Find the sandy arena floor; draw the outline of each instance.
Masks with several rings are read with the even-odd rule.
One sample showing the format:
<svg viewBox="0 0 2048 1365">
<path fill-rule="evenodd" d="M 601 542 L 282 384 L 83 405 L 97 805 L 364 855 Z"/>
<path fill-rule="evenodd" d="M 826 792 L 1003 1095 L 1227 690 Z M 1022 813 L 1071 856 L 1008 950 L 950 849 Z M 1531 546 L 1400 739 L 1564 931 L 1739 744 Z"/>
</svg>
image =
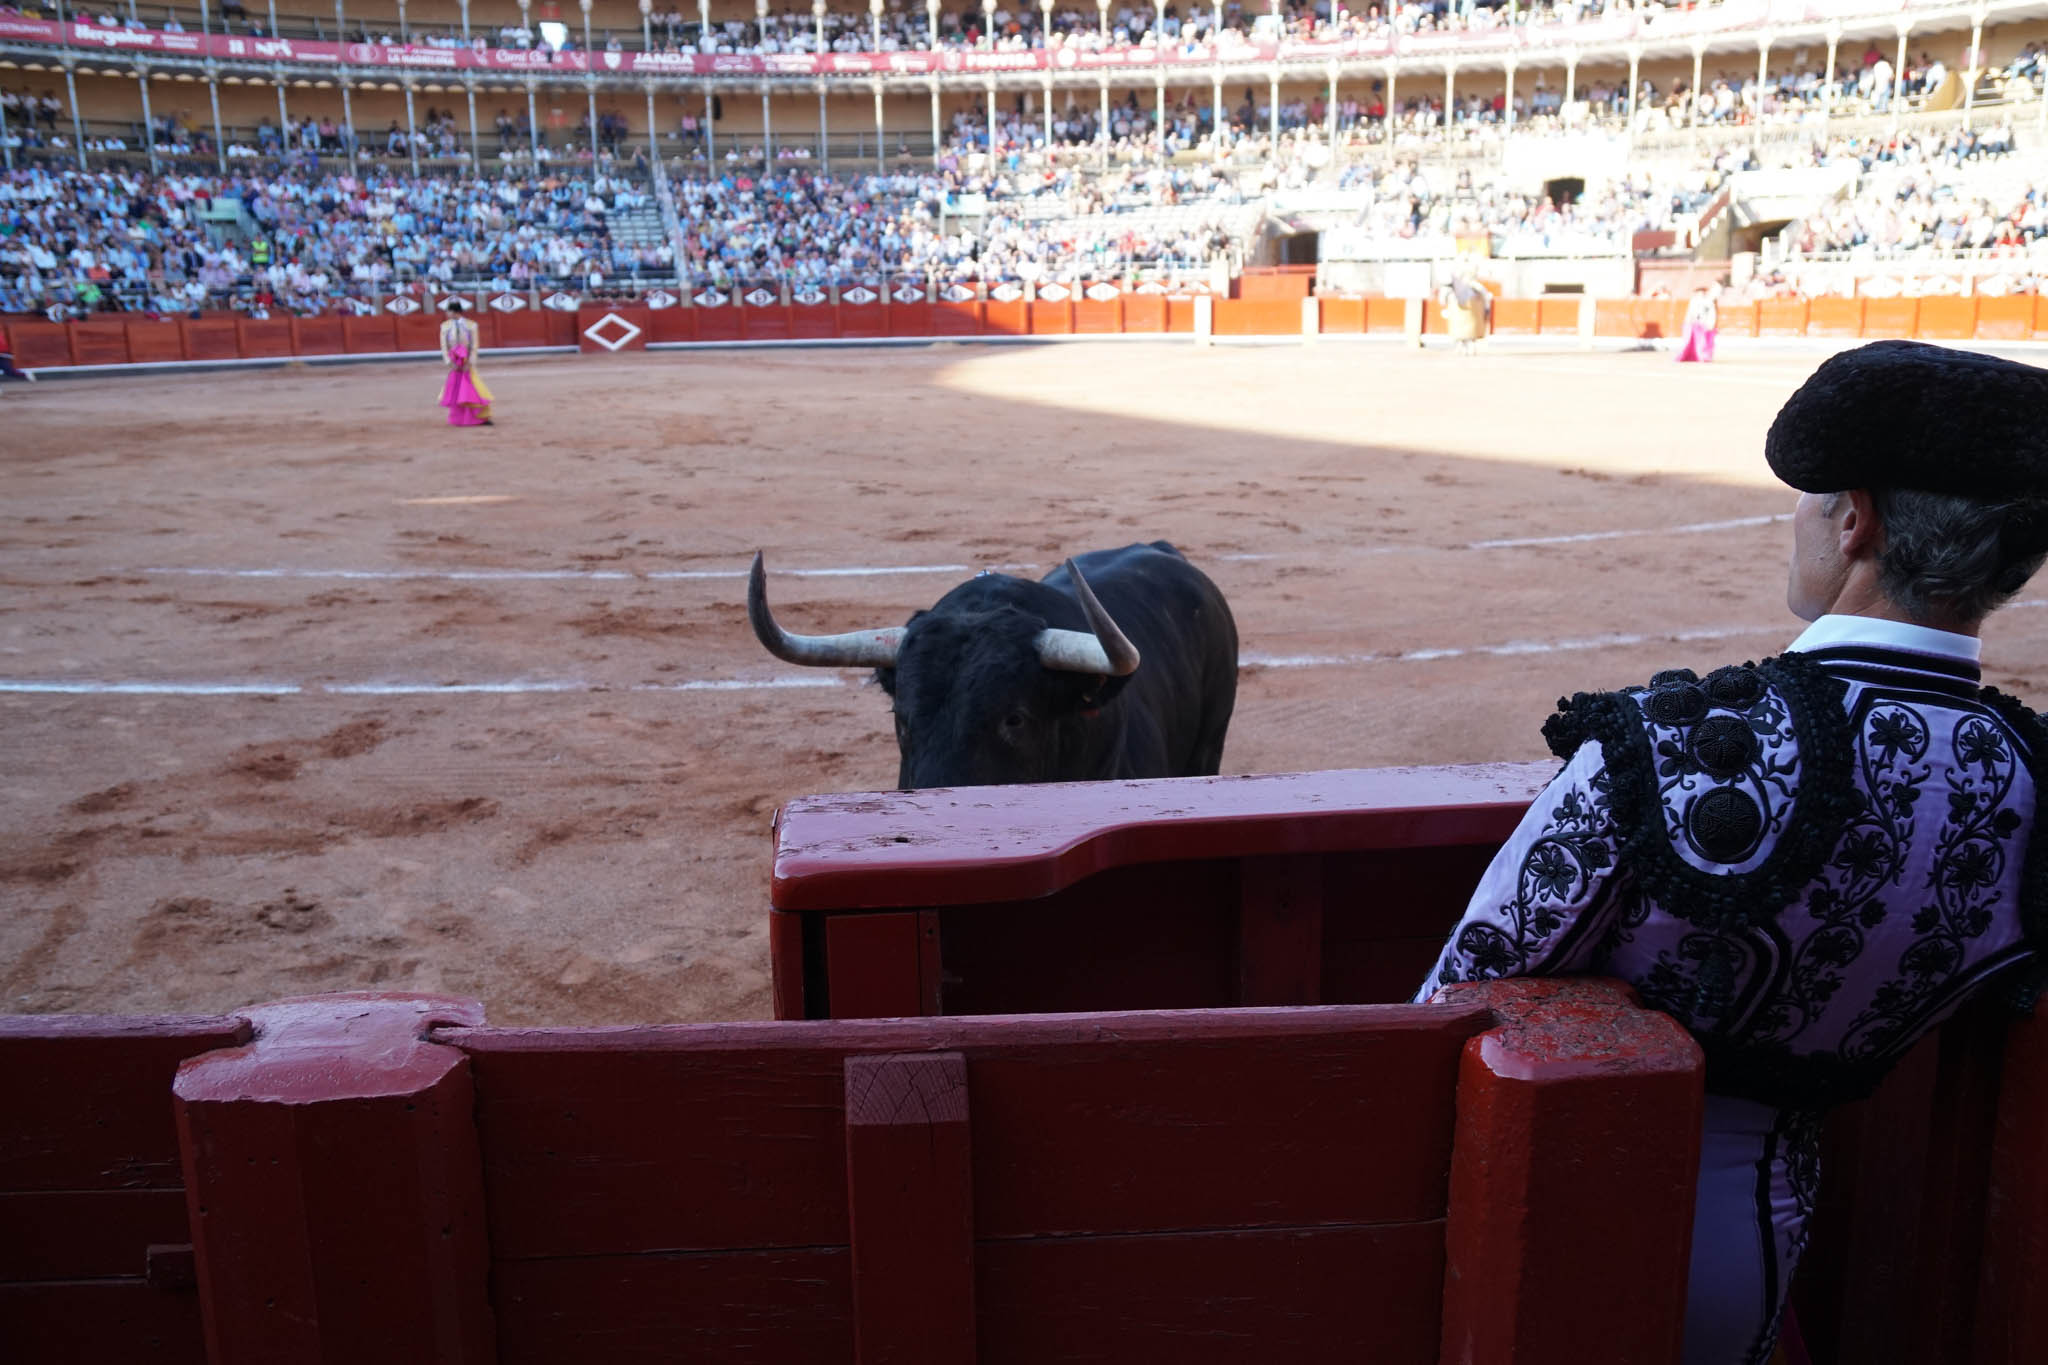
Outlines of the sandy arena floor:
<svg viewBox="0 0 2048 1365">
<path fill-rule="evenodd" d="M 792 570 L 1055 564 L 1066 552 L 1168 537 L 1221 584 L 1240 621 L 1245 668 L 1226 772 L 1542 757 L 1538 728 L 1559 693 L 1770 653 L 1796 632 L 1781 602 L 1791 496 L 1768 477 L 1760 451 L 1770 416 L 1818 357 L 1758 357 L 1683 372 L 1664 355 L 1496 354 L 1469 361 L 1372 345 L 1197 350 L 1164 344 L 499 360 L 487 372 L 501 399 L 496 429 L 441 426 L 430 365 L 50 383 L 0 394 L 0 1011 L 219 1010 L 283 995 L 367 987 L 471 993 L 502 1023 L 600 1023 L 766 1015 L 768 818 L 794 794 L 891 786 L 896 768 L 884 697 L 851 674 L 797 671 L 764 655 L 745 626 L 741 572 L 756 545 L 767 549 L 778 613 L 796 630 L 894 624 L 966 575 L 961 569 L 797 577 Z M 2032 606 L 1997 617 L 1988 633 L 1989 681 L 2039 701 L 2048 695 L 2048 641 Z M 170 684 L 188 694 L 109 691 L 133 683 Z M 224 683 L 299 691 L 204 694 Z"/>
</svg>

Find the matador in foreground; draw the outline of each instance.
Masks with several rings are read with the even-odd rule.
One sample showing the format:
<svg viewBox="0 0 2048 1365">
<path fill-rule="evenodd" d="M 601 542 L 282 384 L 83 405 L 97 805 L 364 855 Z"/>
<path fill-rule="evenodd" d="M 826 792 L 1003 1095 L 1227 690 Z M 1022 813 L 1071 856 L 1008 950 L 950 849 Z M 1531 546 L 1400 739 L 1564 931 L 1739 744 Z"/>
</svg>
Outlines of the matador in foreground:
<svg viewBox="0 0 2048 1365">
<path fill-rule="evenodd" d="M 1493 862 L 1418 998 L 1451 983 L 1508 976 L 1586 973 L 1619 977 L 1690 1030 L 1705 1052 L 1707 1095 L 1685 1334 L 1685 1365 L 1760 1365 L 1771 1356 L 1815 1201 L 1820 1119 L 1832 1106 L 1868 1095 L 1914 1043 L 1974 996 L 1998 991 L 2031 1008 L 2048 933 L 2048 861 L 2033 848 L 2048 754 L 2041 718 L 1980 682 L 1980 625 L 2040 568 L 2048 548 L 2048 369 L 1916 343 L 1883 341 L 1832 357 L 1788 400 L 1770 429 L 1764 454 L 1774 474 L 1798 491 L 1787 604 L 1811 625 L 1778 657 L 1707 671 L 1662 671 L 1643 686 L 1563 700 L 1543 735 L 1564 765 Z"/>
</svg>

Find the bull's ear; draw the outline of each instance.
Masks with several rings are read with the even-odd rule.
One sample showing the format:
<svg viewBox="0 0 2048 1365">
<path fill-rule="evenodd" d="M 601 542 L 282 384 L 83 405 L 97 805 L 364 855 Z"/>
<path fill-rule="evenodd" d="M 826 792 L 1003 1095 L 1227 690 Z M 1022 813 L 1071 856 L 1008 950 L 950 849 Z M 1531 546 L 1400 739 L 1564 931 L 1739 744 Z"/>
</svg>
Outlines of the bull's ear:
<svg viewBox="0 0 2048 1365">
<path fill-rule="evenodd" d="M 1095 711 L 1113 701 L 1129 683 L 1132 675 L 1109 677 L 1098 675 L 1070 675 L 1079 684 L 1072 695 L 1074 709 L 1081 711 Z"/>
<path fill-rule="evenodd" d="M 886 694 L 893 698 L 896 694 L 896 669 L 892 667 L 877 667 L 872 676 L 872 680 L 884 690 Z"/>
</svg>

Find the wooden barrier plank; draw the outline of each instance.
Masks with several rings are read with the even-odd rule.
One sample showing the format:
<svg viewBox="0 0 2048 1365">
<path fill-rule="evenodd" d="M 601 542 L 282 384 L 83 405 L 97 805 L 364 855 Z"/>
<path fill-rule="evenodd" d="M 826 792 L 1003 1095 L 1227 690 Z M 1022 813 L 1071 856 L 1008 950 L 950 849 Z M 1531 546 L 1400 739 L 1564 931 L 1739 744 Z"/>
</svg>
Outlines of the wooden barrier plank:
<svg viewBox="0 0 2048 1365">
<path fill-rule="evenodd" d="M 1409 999 L 1423 983 L 1499 844 L 1492 842 L 1329 854 L 1324 859 L 1324 939 L 1322 945 L 1323 999 L 1329 1003 L 1389 1002 Z"/>
<path fill-rule="evenodd" d="M 71 347 L 71 363 L 77 365 L 124 364 L 130 360 L 125 327 L 120 321 L 87 320 L 67 324 Z"/>
<path fill-rule="evenodd" d="M 839 336 L 838 307 L 830 304 L 798 305 L 789 307 L 789 335 L 798 339 L 835 339 Z"/>
<path fill-rule="evenodd" d="M 1978 301 L 1974 298 L 1928 296 L 1921 299 L 1915 333 L 1920 340 L 1945 342 L 1974 339 Z"/>
<path fill-rule="evenodd" d="M 978 301 L 953 302 L 941 300 L 932 304 L 931 331 L 934 336 L 978 336 L 982 330 L 981 312 L 982 304 Z"/>
<path fill-rule="evenodd" d="M 7 1359 L 20 1365 L 103 1365 L 107 1362 L 148 1362 L 152 1365 L 208 1365 L 198 1299 L 190 1292 L 173 1292 L 152 1287 L 137 1278 L 0 1286 L 0 1339 Z"/>
<path fill-rule="evenodd" d="M 441 1036 L 468 1052 L 475 1070 L 494 1250 L 497 1260 L 847 1244 L 843 1059 L 850 1054 L 956 1049 L 967 1055 L 974 1109 L 975 1217 L 980 1238 L 1135 1233 L 1226 1227 L 1425 1220 L 1442 1214 L 1458 1049 L 1492 1018 L 1485 1010 L 1387 1006 L 1165 1014 L 724 1025 L 530 1034 L 507 1030 L 452 1029 Z M 648 1182 L 648 1169 L 671 1171 L 674 1178 Z"/>
<path fill-rule="evenodd" d="M 2037 295 L 2037 300 L 2033 326 L 2034 330 L 2033 335 L 2035 340 L 2048 340 L 2048 293 Z"/>
<path fill-rule="evenodd" d="M 1166 331 L 1171 334 L 1192 334 L 1194 330 L 1194 300 L 1190 297 L 1167 297 Z"/>
<path fill-rule="evenodd" d="M 1589 306 L 1591 302 L 1579 296 L 1547 296 L 1538 300 L 1540 334 L 1548 335 L 1577 335 L 1580 329 L 1580 311 L 1583 306 Z"/>
<path fill-rule="evenodd" d="M 1865 299 L 1861 335 L 1864 339 L 1911 339 L 1916 335 L 1919 306 L 1919 300 L 1911 298 L 1873 299 Z"/>
<path fill-rule="evenodd" d="M 1724 304 L 1718 308 L 1721 335 L 1737 337 L 1753 337 L 1757 335 L 1758 321 L 1758 309 L 1756 304 Z"/>
<path fill-rule="evenodd" d="M 22 369 L 69 366 L 73 361 L 69 330 L 64 325 L 26 320 L 8 322 L 8 330 L 15 366 Z"/>
<path fill-rule="evenodd" d="M 812 1365 L 853 1360 L 850 1254 L 844 1246 L 710 1255 L 670 1254 L 495 1262 L 492 1268 L 492 1301 L 498 1325 L 499 1359 L 506 1365 L 569 1365 L 574 1362 L 602 1362 L 606 1365 L 671 1365 L 679 1360 L 742 1361 L 749 1365 Z M 663 1168 L 674 1165 L 672 1142 Z"/>
<path fill-rule="evenodd" d="M 1030 330 L 1030 305 L 1022 300 L 1007 301 L 991 298 L 983 306 L 983 332 L 992 335 L 1028 335 Z"/>
<path fill-rule="evenodd" d="M 1305 1005 L 1322 1003 L 1323 887 L 1324 859 L 1314 854 L 1245 859 L 1238 870 L 1239 896 L 1238 989 L 1236 1003 L 1244 1005 Z"/>
<path fill-rule="evenodd" d="M 1807 300 L 1794 298 L 1763 299 L 1757 303 L 1757 335 L 1761 337 L 1804 336 L 1808 315 Z"/>
<path fill-rule="evenodd" d="M 1366 300 L 1366 312 L 1365 329 L 1368 333 L 1400 333 L 1405 325 L 1406 299 L 1373 297 Z"/>
<path fill-rule="evenodd" d="M 743 340 L 745 334 L 743 318 L 741 314 L 742 305 L 734 301 L 712 307 L 698 306 L 690 310 L 695 316 L 696 332 L 694 340 L 705 342 Z"/>
<path fill-rule="evenodd" d="M 488 1293 L 483 1194 L 469 1065 L 462 1053 L 421 1037 L 433 1023 L 480 1024 L 483 1011 L 473 1002 L 443 997 L 357 993 L 255 1006 L 246 1013 L 257 1031 L 250 1045 L 201 1057 L 181 1067 L 172 1090 L 191 1214 L 196 1273 L 211 1365 L 271 1365 L 282 1360 L 317 1365 L 427 1357 L 443 1365 L 482 1365 L 495 1357 Z"/>
<path fill-rule="evenodd" d="M 921 298 L 912 302 L 893 299 L 888 308 L 888 334 L 893 337 L 925 337 L 933 334 L 932 305 Z"/>
<path fill-rule="evenodd" d="M 1490 1002 L 1502 1016 L 1500 1026 L 1466 1044 L 1462 1059 L 1448 1217 L 1441 1359 L 1461 1361 L 1572 1361 L 1584 1365 L 1675 1365 L 1681 1357 L 1693 1204 L 1704 1102 L 1702 1054 L 1693 1039 L 1671 1018 L 1638 1008 L 1632 992 L 1616 981 L 1506 980 L 1447 989 L 1439 998 Z M 1555 1311 L 1595 1264 L 1604 1290 L 1600 1328 L 1588 1334 L 1584 1321 Z"/>
<path fill-rule="evenodd" d="M 1683 335 L 1683 320 L 1686 304 L 1676 299 L 1641 299 L 1636 301 L 1637 336 L 1644 339 L 1675 339 Z"/>
<path fill-rule="evenodd" d="M 889 335 L 887 309 L 878 301 L 860 302 L 849 297 L 854 291 L 844 291 L 839 306 L 840 336 L 848 338 L 879 338 Z"/>
<path fill-rule="evenodd" d="M 650 309 L 649 343 L 677 343 L 697 340 L 696 320 L 701 310 L 695 307 L 675 306 L 663 309 Z"/>
<path fill-rule="evenodd" d="M 847 1184 L 855 1318 L 855 1361 L 862 1365 L 915 1360 L 930 1365 L 975 1365 L 976 1355 L 974 1236 L 967 1067 L 962 1053 L 949 1051 L 847 1058 L 844 1064 Z"/>
<path fill-rule="evenodd" d="M 0 1191 L 84 1191 L 179 1188 L 182 1179 L 169 1091 L 174 1073 L 183 1059 L 248 1041 L 246 1020 L 206 1016 L 80 1016 L 0 1016 L 0 1093 L 9 1097 L 7 1120 L 0 1124 Z"/>
<path fill-rule="evenodd" d="M 903 912 L 891 914 L 835 916 L 825 926 L 829 976 L 827 991 L 837 1018 L 913 1016 L 937 1012 L 921 987 L 919 927 L 915 913 Z"/>
<path fill-rule="evenodd" d="M 133 320 L 124 324 L 127 335 L 129 359 L 136 363 L 161 363 L 182 361 L 184 357 L 182 330 L 176 320 L 157 321 Z M 17 364 L 25 363 L 17 356 Z"/>
<path fill-rule="evenodd" d="M 1358 334 L 1366 331 L 1366 300 L 1362 298 L 1320 296 L 1320 330 L 1327 334 Z"/>
<path fill-rule="evenodd" d="M 390 353 L 397 350 L 396 320 L 388 315 L 376 315 L 361 317 L 344 315 L 341 319 L 344 345 L 347 353 Z"/>
<path fill-rule="evenodd" d="M 182 320 L 181 327 L 185 358 L 192 361 L 237 359 L 241 355 L 236 320 L 231 317 L 208 317 Z"/>
<path fill-rule="evenodd" d="M 1437 1309 L 1442 1293 L 1442 1226 L 1432 1223 L 1184 1233 L 1136 1238 L 1088 1238 L 987 1242 L 978 1244 L 981 1365 L 1038 1365 L 1050 1361 L 1125 1362 L 1156 1360 L 1182 1365 L 1243 1365 L 1247 1361 L 1308 1365 L 1436 1365 Z"/>
<path fill-rule="evenodd" d="M 580 335 L 578 311 L 542 307 L 536 315 L 542 320 L 547 345 L 573 347 L 579 345 Z"/>
<path fill-rule="evenodd" d="M 1123 331 L 1123 303 L 1121 299 L 1097 300 L 1081 297 L 1072 302 L 1073 331 L 1078 334 L 1117 334 Z"/>
<path fill-rule="evenodd" d="M 2033 333 L 2033 322 L 2037 299 L 2032 295 L 2005 297 L 1979 297 L 1976 301 L 1975 338 L 1981 340 L 2029 340 Z"/>
<path fill-rule="evenodd" d="M 1600 337 L 1634 337 L 1638 335 L 1638 322 L 1634 309 L 1634 300 L 1602 298 L 1594 301 L 1595 315 L 1594 334 Z"/>
<path fill-rule="evenodd" d="M 1988 1362 L 2029 1362 L 2048 1359 L 2048 1296 L 2041 1291 L 2048 1278 L 2048 1163 L 2041 1159 L 2048 1146 L 2048 1013 L 2037 1007 L 2031 1018 L 2013 1023 L 2006 1041 L 2004 1073 L 1996 1111 L 1993 1141 L 1988 1154 L 1989 1178 L 1974 1359 Z"/>
<path fill-rule="evenodd" d="M 789 307 L 778 303 L 759 307 L 748 305 L 738 310 L 746 340 L 788 340 L 793 335 Z"/>
<path fill-rule="evenodd" d="M 1533 299 L 1497 299 L 1493 307 L 1491 331 L 1495 334 L 1516 335 L 1534 335 L 1540 331 L 1540 315 L 1538 301 Z"/>
<path fill-rule="evenodd" d="M 645 351 L 653 323 L 654 311 L 641 304 L 619 300 L 582 305 L 577 314 L 577 346 L 581 354 L 609 354 L 615 352 L 596 337 L 617 345 L 617 352 L 638 352 Z"/>
<path fill-rule="evenodd" d="M 1253 299 L 1216 299 L 1214 305 L 1214 333 L 1219 336 L 1298 336 L 1301 331 L 1301 315 L 1299 299 L 1266 297 Z"/>
<path fill-rule="evenodd" d="M 289 318 L 262 319 L 242 319 L 237 322 L 238 346 L 243 356 L 250 357 L 280 358 L 294 355 L 292 322 Z"/>
<path fill-rule="evenodd" d="M 20 1192 L 0 1195 L 0 1283 L 27 1281 L 59 1281 L 142 1277 L 146 1269 L 146 1249 L 153 1244 L 183 1244 L 191 1241 L 183 1190 L 161 1189 Z"/>
<path fill-rule="evenodd" d="M 294 353 L 301 356 L 318 355 L 336 355 L 346 353 L 346 344 L 343 319 L 335 314 L 325 316 L 293 318 L 292 323 Z"/>
<path fill-rule="evenodd" d="M 778 1019 L 802 1019 L 808 1017 L 804 957 L 805 916 L 770 909 L 769 916 L 773 1016 Z M 818 921 L 816 932 L 822 934 L 822 921 Z"/>
<path fill-rule="evenodd" d="M 1053 301 L 1035 300 L 1028 305 L 1029 321 L 1028 330 L 1031 335 L 1061 335 L 1070 334 L 1074 331 L 1072 303 L 1066 300 Z"/>
<path fill-rule="evenodd" d="M 1805 335 L 1834 338 L 1856 338 L 1863 335 L 1863 300 L 1851 297 L 1818 297 L 1810 301 Z"/>
</svg>

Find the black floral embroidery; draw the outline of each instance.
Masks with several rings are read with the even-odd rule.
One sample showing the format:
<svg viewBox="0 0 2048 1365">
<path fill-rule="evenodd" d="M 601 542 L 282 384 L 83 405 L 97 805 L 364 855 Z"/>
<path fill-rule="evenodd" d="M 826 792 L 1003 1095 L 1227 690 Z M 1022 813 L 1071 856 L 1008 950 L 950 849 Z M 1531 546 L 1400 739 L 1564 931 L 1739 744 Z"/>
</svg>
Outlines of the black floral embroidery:
<svg viewBox="0 0 2048 1365">
<path fill-rule="evenodd" d="M 1438 984 L 1529 974 L 1540 967 L 1546 946 L 1563 927 L 1568 913 L 1583 903 L 1589 882 L 1614 864 L 1605 791 L 1596 785 L 1590 794 L 1575 787 L 1566 789 L 1552 810 L 1546 832 L 1523 856 L 1514 897 L 1500 910 L 1509 928 L 1483 923 L 1467 924 L 1457 935 L 1438 972 Z"/>
</svg>

